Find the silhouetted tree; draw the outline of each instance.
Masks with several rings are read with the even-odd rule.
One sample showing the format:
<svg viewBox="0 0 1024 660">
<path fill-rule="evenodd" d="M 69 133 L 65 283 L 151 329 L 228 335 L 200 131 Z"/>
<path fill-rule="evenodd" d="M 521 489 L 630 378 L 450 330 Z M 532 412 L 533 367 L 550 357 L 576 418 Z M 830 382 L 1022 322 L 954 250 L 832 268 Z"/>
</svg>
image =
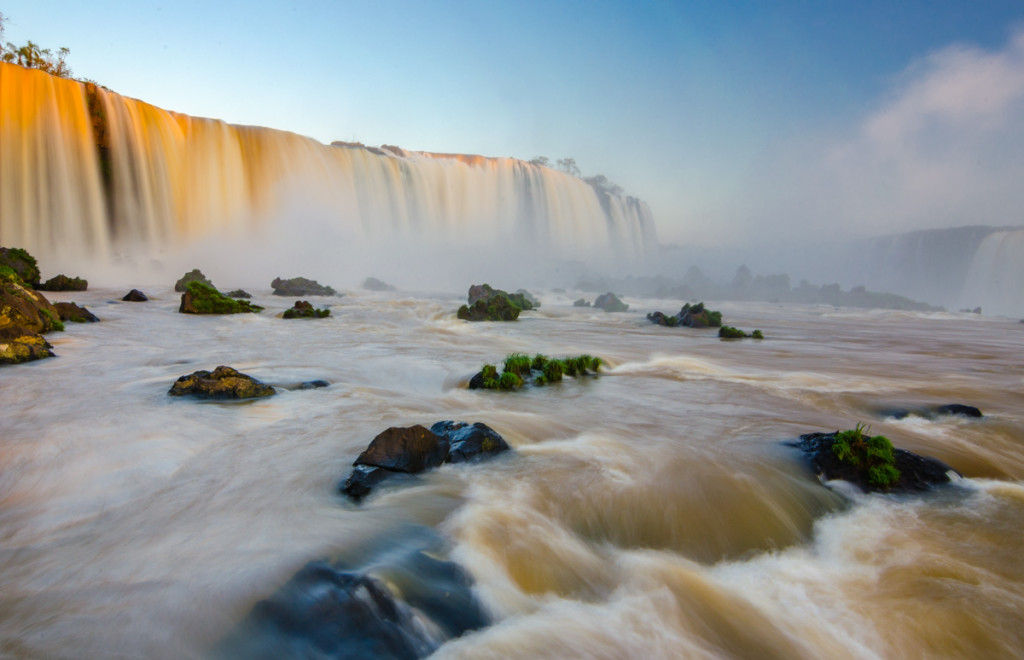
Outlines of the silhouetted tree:
<svg viewBox="0 0 1024 660">
<path fill-rule="evenodd" d="M 541 166 L 550 167 L 550 160 L 545 156 L 537 156 L 528 162 L 532 164 Z"/>
<path fill-rule="evenodd" d="M 575 160 L 572 158 L 564 158 L 557 161 L 558 168 L 571 175 L 579 177 L 580 171 L 576 164 Z"/>
</svg>

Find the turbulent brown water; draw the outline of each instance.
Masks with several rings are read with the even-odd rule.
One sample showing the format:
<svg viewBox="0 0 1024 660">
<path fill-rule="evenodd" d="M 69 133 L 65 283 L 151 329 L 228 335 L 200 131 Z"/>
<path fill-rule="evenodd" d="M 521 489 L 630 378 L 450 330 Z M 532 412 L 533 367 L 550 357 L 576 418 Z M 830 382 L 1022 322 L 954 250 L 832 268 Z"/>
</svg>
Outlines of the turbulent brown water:
<svg viewBox="0 0 1024 660">
<path fill-rule="evenodd" d="M 632 311 L 618 315 L 571 307 L 571 295 L 543 294 L 543 307 L 509 324 L 469 324 L 453 318 L 463 294 L 365 293 L 316 301 L 333 309 L 329 320 L 284 321 L 274 316 L 293 302 L 255 290 L 263 314 L 200 318 L 177 314 L 178 296 L 167 288 L 143 287 L 156 300 L 145 304 L 115 302 L 124 290 L 51 295 L 85 304 L 103 320 L 50 336 L 59 358 L 0 370 L 0 654 L 14 658 L 207 657 L 251 609 L 311 559 L 357 556 L 361 548 L 402 543 L 409 525 L 430 527 L 446 541 L 445 555 L 467 568 L 494 625 L 440 646 L 437 657 L 752 658 L 1012 658 L 1024 654 L 1024 545 L 1024 419 L 1022 415 L 1024 326 L 1013 320 L 965 314 L 916 314 L 753 304 L 716 304 L 731 326 L 763 329 L 765 341 L 721 342 L 712 332 L 648 325 L 643 312 L 678 309 L 679 302 L 629 299 Z M 355 456 L 385 427 L 443 420 L 483 421 L 505 436 L 516 452 L 486 464 L 445 466 L 412 483 L 383 488 L 358 508 L 334 494 Z M 851 427 L 859 421 L 890 437 L 895 445 L 940 458 L 966 475 L 962 482 L 921 496 L 862 495 L 821 485 L 786 441 L 802 433 Z M 599 355 L 609 364 L 601 376 L 513 394 L 466 390 L 473 371 L 512 352 Z M 277 386 L 322 377 L 332 386 L 244 404 L 199 403 L 165 395 L 177 376 L 226 363 Z M 985 418 L 880 418 L 881 407 L 955 402 L 978 405 Z"/>
</svg>

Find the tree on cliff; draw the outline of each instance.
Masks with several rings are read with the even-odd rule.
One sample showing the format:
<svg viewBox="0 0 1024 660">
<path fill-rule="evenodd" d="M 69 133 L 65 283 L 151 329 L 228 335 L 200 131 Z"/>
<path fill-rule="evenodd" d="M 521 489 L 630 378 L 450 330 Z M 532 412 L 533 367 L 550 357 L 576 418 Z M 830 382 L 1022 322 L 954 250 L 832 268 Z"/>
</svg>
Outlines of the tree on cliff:
<svg viewBox="0 0 1024 660">
<path fill-rule="evenodd" d="M 25 67 L 38 69 L 50 74 L 67 78 L 71 77 L 71 68 L 65 61 L 71 50 L 66 47 L 60 47 L 55 55 L 50 49 L 44 49 L 30 40 L 23 46 L 18 46 L 10 42 L 2 42 L 5 24 L 8 19 L 0 12 L 0 59 L 5 62 L 17 64 Z"/>
</svg>

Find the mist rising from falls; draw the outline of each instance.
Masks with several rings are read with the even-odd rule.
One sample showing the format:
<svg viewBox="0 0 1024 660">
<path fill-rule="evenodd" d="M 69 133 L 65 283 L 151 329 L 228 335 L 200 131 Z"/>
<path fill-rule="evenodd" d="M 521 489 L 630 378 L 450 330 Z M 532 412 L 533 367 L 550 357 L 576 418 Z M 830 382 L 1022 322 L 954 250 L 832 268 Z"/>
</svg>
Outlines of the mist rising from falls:
<svg viewBox="0 0 1024 660">
<path fill-rule="evenodd" d="M 652 251 L 657 241 L 649 207 L 635 198 L 610 195 L 568 174 L 515 159 L 421 153 L 346 145 L 328 146 L 292 133 L 181 115 L 89 85 L 12 65 L 0 64 L 0 244 L 23 247 L 46 262 L 96 268 L 97 263 L 122 263 L 135 267 L 160 259 L 172 271 L 206 255 L 234 254 L 261 261 L 264 276 L 268 261 L 283 268 L 304 266 L 308 274 L 345 263 L 363 268 L 392 264 L 410 265 L 417 255 L 434 272 L 498 265 L 521 269 L 557 259 L 606 264 L 632 261 Z"/>
</svg>

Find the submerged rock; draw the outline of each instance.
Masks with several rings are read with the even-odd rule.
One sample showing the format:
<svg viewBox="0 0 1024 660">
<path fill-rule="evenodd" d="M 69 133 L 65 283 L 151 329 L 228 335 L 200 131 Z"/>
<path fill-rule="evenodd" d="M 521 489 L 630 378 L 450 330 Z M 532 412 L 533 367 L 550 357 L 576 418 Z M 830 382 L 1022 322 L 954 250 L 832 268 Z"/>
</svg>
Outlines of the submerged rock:
<svg viewBox="0 0 1024 660">
<path fill-rule="evenodd" d="M 60 274 L 51 278 L 37 287 L 38 289 L 48 291 L 84 291 L 88 289 L 88 284 L 87 280 L 77 277 L 70 277 Z"/>
<path fill-rule="evenodd" d="M 393 291 L 397 288 L 374 277 L 367 277 L 362 284 L 362 288 L 372 291 Z"/>
<path fill-rule="evenodd" d="M 803 435 L 793 444 L 807 454 L 813 469 L 822 481 L 839 479 L 855 484 L 864 491 L 903 492 L 925 491 L 937 485 L 949 483 L 952 475 L 961 476 L 956 470 L 936 458 L 922 456 L 903 449 L 892 448 L 892 461 L 899 475 L 892 484 L 886 487 L 872 483 L 866 464 L 858 465 L 842 460 L 834 447 L 840 432 L 827 433 L 812 433 Z"/>
<path fill-rule="evenodd" d="M 272 280 L 273 295 L 298 297 L 311 295 L 332 296 L 338 295 L 336 291 L 331 287 L 319 284 L 317 281 L 301 277 L 285 279 L 279 277 Z"/>
<path fill-rule="evenodd" d="M 358 501 L 370 493 L 376 485 L 389 478 L 418 474 L 446 463 L 458 463 L 489 457 L 510 449 L 506 441 L 495 431 L 483 423 L 468 424 L 464 422 L 440 421 L 428 429 L 420 425 L 409 427 L 391 427 L 376 436 L 354 462 L 352 472 L 339 486 L 339 491 L 354 501 Z"/>
<path fill-rule="evenodd" d="M 257 313 L 263 310 L 262 307 L 252 304 L 247 301 L 234 299 L 226 296 L 210 286 L 198 281 L 191 281 L 186 286 L 186 291 L 182 295 L 178 312 L 189 314 L 220 314 Z"/>
<path fill-rule="evenodd" d="M 228 366 L 218 366 L 213 372 L 202 370 L 178 378 L 167 393 L 172 396 L 192 395 L 200 398 L 221 399 L 243 399 L 270 396 L 276 393 L 273 387 L 265 384 Z"/>
<path fill-rule="evenodd" d="M 446 641 L 488 625 L 491 621 L 474 594 L 472 577 L 460 565 L 436 557 L 437 548 L 413 548 L 405 552 L 389 551 L 384 558 L 373 560 L 369 568 L 355 569 L 321 560 L 309 562 L 271 596 L 257 603 L 236 630 L 220 644 L 218 656 L 275 660 L 282 658 L 329 658 L 359 660 L 366 658 L 424 658 Z M 398 542 L 406 544 L 411 541 L 403 537 Z"/>
<path fill-rule="evenodd" d="M 62 321 L 67 321 L 79 323 L 88 322 L 97 322 L 100 320 L 86 308 L 80 306 L 73 302 L 57 302 L 54 305 Z"/>
<path fill-rule="evenodd" d="M 175 283 L 174 290 L 177 292 L 183 292 L 187 291 L 188 284 L 192 282 L 200 282 L 211 288 L 217 289 L 216 288 L 212 281 L 207 278 L 199 269 L 194 269 L 187 273 Z"/>
<path fill-rule="evenodd" d="M 629 305 L 623 302 L 612 292 L 608 292 L 598 296 L 593 303 L 593 307 L 602 309 L 607 312 L 624 312 L 629 309 Z"/>
<path fill-rule="evenodd" d="M 36 259 L 24 249 L 0 247 L 0 268 L 6 267 L 13 271 L 21 281 L 30 288 L 37 288 L 40 281 L 40 273 Z"/>
<path fill-rule="evenodd" d="M 144 293 L 137 289 L 133 289 L 121 299 L 122 301 L 137 302 L 145 302 L 149 300 L 147 296 Z"/>
<path fill-rule="evenodd" d="M 982 412 L 977 407 L 956 403 L 939 405 L 893 408 L 883 408 L 878 410 L 879 416 L 897 419 L 903 419 L 910 416 L 915 416 L 930 419 L 940 416 L 959 416 L 971 418 L 983 418 Z"/>
<path fill-rule="evenodd" d="M 282 315 L 283 319 L 308 318 L 324 318 L 330 316 L 330 309 L 325 308 L 321 309 L 315 308 L 312 304 L 307 301 L 296 301 L 292 307 L 284 311 Z"/>
</svg>

